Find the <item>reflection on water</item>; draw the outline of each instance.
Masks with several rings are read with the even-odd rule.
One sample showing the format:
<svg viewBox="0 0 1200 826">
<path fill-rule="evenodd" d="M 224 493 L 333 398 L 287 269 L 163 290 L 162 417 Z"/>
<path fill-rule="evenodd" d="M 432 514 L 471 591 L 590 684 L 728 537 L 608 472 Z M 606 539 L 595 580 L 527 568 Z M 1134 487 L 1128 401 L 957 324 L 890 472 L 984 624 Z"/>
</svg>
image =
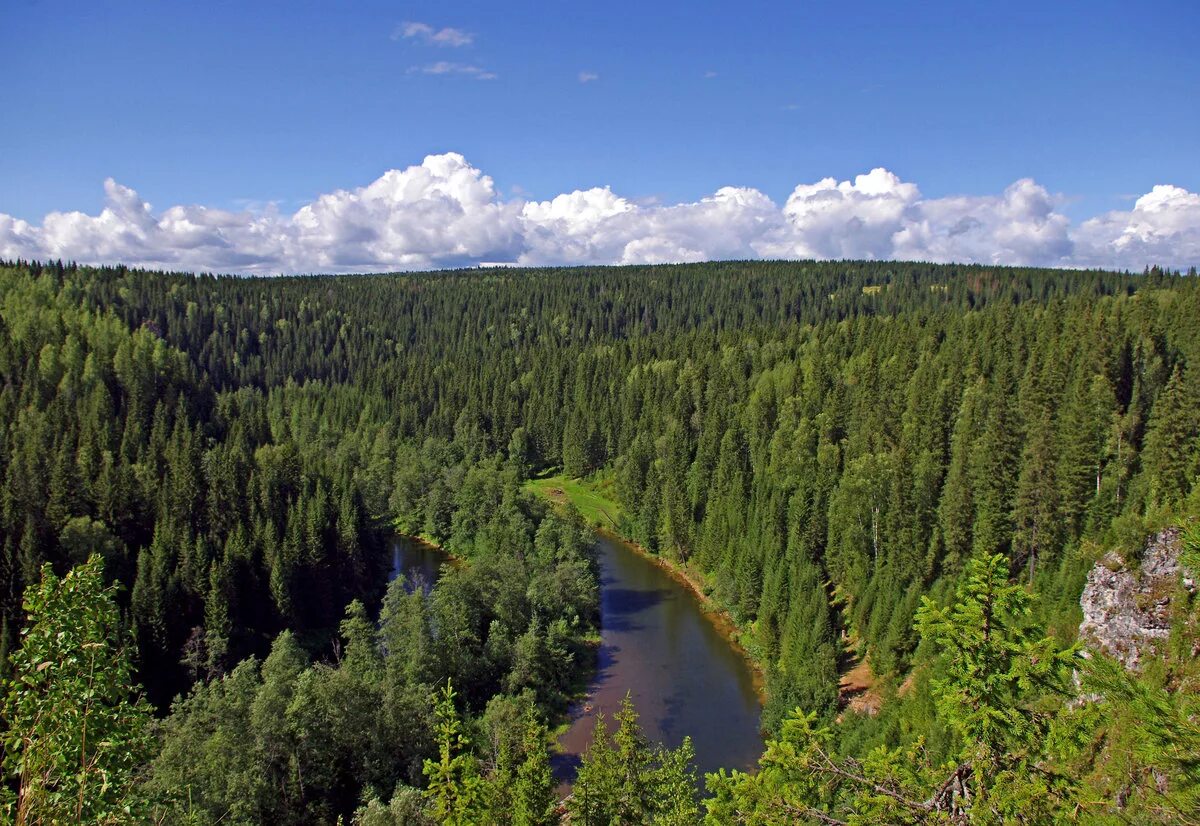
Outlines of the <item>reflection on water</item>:
<svg viewBox="0 0 1200 826">
<path fill-rule="evenodd" d="M 560 753 L 554 756 L 554 772 L 561 781 L 571 781 L 579 764 L 579 756 L 589 743 L 596 713 L 603 713 L 612 730 L 612 717 L 626 693 L 630 692 L 646 737 L 675 749 L 690 734 L 696 751 L 696 765 L 701 774 L 721 767 L 748 768 L 756 761 L 764 745 L 759 730 L 760 707 L 749 667 L 702 610 L 695 596 L 653 563 L 612 537 L 598 536 L 597 549 L 601 574 L 601 642 L 597 653 L 596 670 L 585 698 L 571 709 L 571 725 L 559 740 Z M 421 582 L 428 591 L 448 559 L 440 549 L 412 538 L 397 536 L 392 539 L 393 578 L 402 573 L 410 584 Z"/>
<path fill-rule="evenodd" d="M 447 562 L 447 556 L 441 549 L 415 538 L 399 535 L 394 535 L 391 540 L 392 556 L 392 568 L 389 578 L 389 582 L 403 573 L 410 591 L 419 583 L 427 593 L 431 590 L 439 575 L 441 566 Z"/>
<path fill-rule="evenodd" d="M 555 760 L 555 772 L 561 780 L 570 780 L 589 741 L 597 712 L 604 714 L 609 724 L 626 692 L 630 692 L 644 731 L 651 740 L 675 748 L 690 734 L 696 751 L 696 764 L 701 774 L 722 767 L 747 768 L 754 764 L 764 745 L 759 730 L 760 708 L 749 666 L 704 614 L 695 596 L 656 565 L 613 538 L 599 536 L 597 546 L 601 571 L 601 638 L 596 673 L 585 699 L 572 710 L 571 726 L 559 741 L 562 752 Z"/>
</svg>

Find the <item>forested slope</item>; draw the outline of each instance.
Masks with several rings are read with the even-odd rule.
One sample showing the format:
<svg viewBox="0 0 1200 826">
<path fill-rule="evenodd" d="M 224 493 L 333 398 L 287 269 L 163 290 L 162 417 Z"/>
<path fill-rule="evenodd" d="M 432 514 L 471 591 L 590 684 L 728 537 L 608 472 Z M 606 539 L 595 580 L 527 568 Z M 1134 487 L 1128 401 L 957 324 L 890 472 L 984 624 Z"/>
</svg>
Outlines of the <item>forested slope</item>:
<svg viewBox="0 0 1200 826">
<path fill-rule="evenodd" d="M 137 643 L 139 675 L 160 708 L 196 680 L 218 680 L 289 628 L 308 658 L 329 661 L 347 604 L 379 605 L 386 573 L 382 537 L 391 525 L 438 540 L 463 557 L 517 566 L 524 596 L 506 617 L 470 582 L 470 643 L 412 682 L 426 687 L 449 676 L 478 713 L 493 693 L 539 684 L 519 675 L 515 642 L 529 633 L 560 688 L 579 659 L 567 656 L 592 621 L 586 554 L 546 520 L 558 519 L 519 492 L 532 469 L 559 465 L 572 477 L 601 472 L 613 476 L 631 539 L 707 573 L 768 673 L 768 728 L 798 706 L 828 721 L 837 713 L 837 673 L 850 653 L 867 658 L 877 676 L 903 678 L 919 641 L 913 626 L 921 596 L 949 599 L 968 560 L 1002 555 L 1011 576 L 1044 594 L 1037 612 L 1066 639 L 1093 547 L 1144 534 L 1150 524 L 1197 508 L 1200 467 L 1200 291 L 1195 278 L 1151 271 L 1139 275 L 872 262 L 731 263 L 689 266 L 245 279 L 17 263 L 0 267 L 0 439 L 4 649 L 16 646 L 22 592 L 46 561 L 61 571 L 99 550 L 108 576 L 126 584 L 123 613 Z M 551 560 L 564 567 L 547 589 L 573 595 L 561 615 L 525 587 Z M 288 811 L 347 812 L 355 785 L 342 777 L 327 809 Z M 380 793 L 399 776 L 416 783 L 410 763 L 381 770 Z M 463 670 L 484 656 L 482 673 Z"/>
</svg>

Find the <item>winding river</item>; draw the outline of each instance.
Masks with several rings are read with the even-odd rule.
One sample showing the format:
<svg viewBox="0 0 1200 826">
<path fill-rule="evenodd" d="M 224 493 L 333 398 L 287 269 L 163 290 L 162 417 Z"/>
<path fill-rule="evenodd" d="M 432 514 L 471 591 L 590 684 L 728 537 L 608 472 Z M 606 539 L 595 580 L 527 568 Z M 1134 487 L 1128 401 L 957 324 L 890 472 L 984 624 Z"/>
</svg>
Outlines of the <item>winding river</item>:
<svg viewBox="0 0 1200 826">
<path fill-rule="evenodd" d="M 722 767 L 747 768 L 753 765 L 764 747 L 759 728 L 761 708 L 750 668 L 741 654 L 732 646 L 692 592 L 651 561 L 620 540 L 601 533 L 596 539 L 601 578 L 601 637 L 596 668 L 585 698 L 571 708 L 569 727 L 559 740 L 560 753 L 555 760 L 556 776 L 569 782 L 590 739 L 596 713 L 603 713 L 612 728 L 612 717 L 626 693 L 630 692 L 644 732 L 653 741 L 675 748 L 691 735 L 700 774 Z M 394 574 L 403 572 L 409 577 L 419 572 L 431 583 L 445 557 L 438 549 L 398 536 L 393 543 Z"/>
</svg>

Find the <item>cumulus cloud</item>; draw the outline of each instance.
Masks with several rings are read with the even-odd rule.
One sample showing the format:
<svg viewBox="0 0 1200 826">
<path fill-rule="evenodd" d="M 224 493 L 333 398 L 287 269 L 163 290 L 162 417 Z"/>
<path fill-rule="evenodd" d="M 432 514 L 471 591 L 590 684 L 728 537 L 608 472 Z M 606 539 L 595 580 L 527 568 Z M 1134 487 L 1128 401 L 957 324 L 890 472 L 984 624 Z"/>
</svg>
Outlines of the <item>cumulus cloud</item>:
<svg viewBox="0 0 1200 826">
<path fill-rule="evenodd" d="M 763 253 L 773 257 L 796 258 L 890 258 L 892 237 L 903 224 L 905 211 L 920 198 L 916 185 L 904 182 L 886 169 L 877 168 L 868 173 L 857 176 L 853 183 L 826 178 L 814 184 L 798 184 L 787 200 L 782 211 L 787 223 L 784 230 L 763 242 Z"/>
<path fill-rule="evenodd" d="M 966 261 L 997 264 L 1045 265 L 1054 266 L 1071 264 L 1073 247 L 1068 217 L 1054 211 L 1057 201 L 1045 189 L 1030 179 L 1022 179 L 1011 185 L 1000 196 L 961 196 L 930 200 L 918 203 L 908 212 L 904 226 L 893 237 L 895 256 L 901 258 L 921 258 L 938 261 Z"/>
<path fill-rule="evenodd" d="M 474 35 L 457 28 L 446 27 L 438 29 L 426 23 L 406 21 L 395 28 L 391 36 L 392 40 L 411 39 L 430 45 L 446 47 L 460 47 L 470 45 L 474 39 Z"/>
<path fill-rule="evenodd" d="M 624 263 L 691 262 L 709 259 L 758 257 L 752 242 L 779 219 L 779 213 L 768 197 L 753 189 L 726 187 L 697 202 L 666 206 L 639 206 L 602 188 L 561 195 L 550 201 L 524 204 L 522 215 L 526 248 L 519 261 L 532 265 L 568 262 L 589 263 Z"/>
<path fill-rule="evenodd" d="M 515 262 L 526 265 L 651 263 L 740 258 L 867 258 L 1139 269 L 1152 264 L 1183 268 L 1200 264 L 1200 195 L 1169 185 L 1156 186 L 1126 211 L 1112 211 L 1075 225 L 1059 210 L 1062 200 L 1031 179 L 1018 180 L 999 194 L 925 198 L 917 186 L 880 167 L 845 181 L 829 178 L 796 186 L 781 206 L 756 189 L 728 186 L 696 201 L 665 205 L 635 201 L 604 187 L 573 191 L 542 201 L 502 196 L 490 178 L 456 152 L 427 156 L 421 164 L 389 171 L 365 186 L 323 194 L 290 215 L 273 208 L 230 211 L 197 206 L 172 206 L 158 213 L 133 190 L 112 180 L 105 181 L 105 203 L 98 215 L 54 211 L 38 225 L 0 213 L 0 258 L 66 259 L 89 263 L 121 263 L 159 268 L 256 273 L 295 272 L 359 272 L 467 266 L 481 262 Z"/>
<path fill-rule="evenodd" d="M 1075 256 L 1077 260 L 1092 266 L 1106 266 L 1105 261 L 1118 260 L 1130 262 L 1129 267 L 1136 267 L 1137 263 L 1173 262 L 1180 266 L 1200 265 L 1200 195 L 1173 185 L 1157 185 L 1148 193 L 1139 197 L 1130 212 L 1115 211 L 1084 221 L 1074 234 L 1076 245 Z"/>
<path fill-rule="evenodd" d="M 0 213 L 0 259 L 11 260 L 22 257 L 38 258 L 45 257 L 45 248 L 42 243 L 41 231 L 25 221 Z"/>
<path fill-rule="evenodd" d="M 349 271 L 367 269 L 411 269 L 442 265 L 462 265 L 483 259 L 504 260 L 519 250 L 518 204 L 501 202 L 491 178 L 481 173 L 456 152 L 427 157 L 421 165 L 389 171 L 366 187 L 323 195 L 295 213 L 287 224 L 284 259 L 290 269 Z"/>
</svg>

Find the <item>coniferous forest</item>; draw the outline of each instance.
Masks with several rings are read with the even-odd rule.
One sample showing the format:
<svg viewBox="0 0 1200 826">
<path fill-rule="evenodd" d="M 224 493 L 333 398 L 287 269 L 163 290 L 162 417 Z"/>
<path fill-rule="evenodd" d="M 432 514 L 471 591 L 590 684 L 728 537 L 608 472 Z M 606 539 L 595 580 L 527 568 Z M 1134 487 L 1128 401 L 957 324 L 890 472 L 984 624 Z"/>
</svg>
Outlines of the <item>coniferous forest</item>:
<svg viewBox="0 0 1200 826">
<path fill-rule="evenodd" d="M 440 272 L 402 275 L 241 278 L 18 262 L 0 265 L 0 734 L 4 744 L 1 816 L 16 823 L 344 824 L 499 823 L 1200 823 L 1200 611 L 1185 582 L 1172 596 L 1170 643 L 1156 660 L 1133 672 L 1076 641 L 1084 579 L 1109 550 L 1135 559 L 1152 534 L 1178 528 L 1184 565 L 1200 565 L 1200 286 L 1194 273 L 1127 273 L 847 261 Z M 631 704 L 601 724 L 566 800 L 551 770 L 554 733 L 592 668 L 601 589 L 590 529 L 575 511 L 540 498 L 527 482 L 550 469 L 604 489 L 620 507 L 618 533 L 699 579 L 765 677 L 765 751 L 756 769 L 697 776 L 688 750 L 650 743 Z M 435 583 L 388 578 L 395 532 L 436 542 L 454 558 Z M 852 667 L 871 674 L 872 709 L 848 704 L 838 683 Z"/>
</svg>

